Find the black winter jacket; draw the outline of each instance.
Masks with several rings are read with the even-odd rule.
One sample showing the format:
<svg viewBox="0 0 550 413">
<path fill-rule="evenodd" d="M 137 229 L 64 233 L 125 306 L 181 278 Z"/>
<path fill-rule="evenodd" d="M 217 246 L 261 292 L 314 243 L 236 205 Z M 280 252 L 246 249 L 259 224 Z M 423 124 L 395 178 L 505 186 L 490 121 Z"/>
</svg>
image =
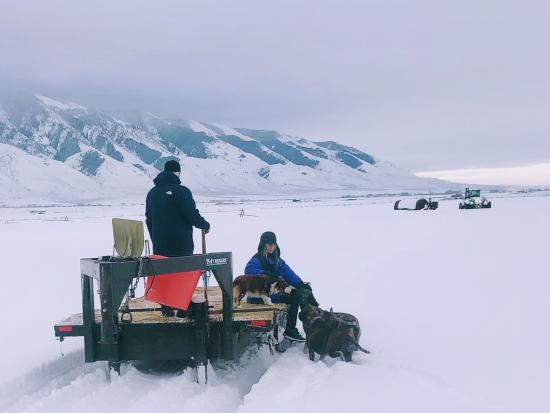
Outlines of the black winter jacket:
<svg viewBox="0 0 550 413">
<path fill-rule="evenodd" d="M 193 226 L 202 229 L 208 230 L 211 226 L 200 214 L 196 207 L 191 191 L 186 187 L 181 185 L 180 179 L 172 172 L 162 171 L 154 180 L 155 187 L 150 190 L 146 199 L 146 223 L 153 245 L 153 253 L 168 256 L 179 256 L 192 254 L 194 249 L 193 236 Z"/>
</svg>

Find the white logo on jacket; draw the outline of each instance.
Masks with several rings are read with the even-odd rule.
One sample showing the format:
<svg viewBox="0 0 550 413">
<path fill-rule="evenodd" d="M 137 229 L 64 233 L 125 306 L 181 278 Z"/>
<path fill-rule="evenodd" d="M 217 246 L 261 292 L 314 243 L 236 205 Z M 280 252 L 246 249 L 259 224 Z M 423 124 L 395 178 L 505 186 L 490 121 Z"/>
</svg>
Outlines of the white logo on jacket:
<svg viewBox="0 0 550 413">
<path fill-rule="evenodd" d="M 166 194 L 168 195 L 172 195 L 172 191 L 167 191 Z"/>
</svg>

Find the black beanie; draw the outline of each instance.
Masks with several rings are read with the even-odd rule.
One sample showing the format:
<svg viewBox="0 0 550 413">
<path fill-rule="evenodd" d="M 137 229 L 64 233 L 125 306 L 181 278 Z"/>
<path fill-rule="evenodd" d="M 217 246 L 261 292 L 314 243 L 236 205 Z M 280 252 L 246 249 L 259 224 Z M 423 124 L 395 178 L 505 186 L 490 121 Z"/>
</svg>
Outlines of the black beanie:
<svg viewBox="0 0 550 413">
<path fill-rule="evenodd" d="M 164 166 L 164 171 L 173 172 L 181 172 L 181 168 L 179 162 L 178 162 L 174 160 L 170 160 L 166 162 Z"/>
<path fill-rule="evenodd" d="M 276 234 L 270 231 L 269 231 L 262 233 L 258 247 L 258 252 L 264 251 L 263 250 L 265 245 L 268 244 L 276 244 Z"/>
</svg>

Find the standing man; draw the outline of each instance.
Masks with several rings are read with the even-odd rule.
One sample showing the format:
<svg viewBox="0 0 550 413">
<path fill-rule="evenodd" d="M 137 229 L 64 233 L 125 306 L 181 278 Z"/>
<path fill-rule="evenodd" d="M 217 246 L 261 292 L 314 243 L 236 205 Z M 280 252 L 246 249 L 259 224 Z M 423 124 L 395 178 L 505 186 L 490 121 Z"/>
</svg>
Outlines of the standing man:
<svg viewBox="0 0 550 413">
<path fill-rule="evenodd" d="M 208 233 L 211 225 L 200 215 L 190 190 L 181 184 L 179 177 L 181 172 L 180 164 L 174 160 L 170 160 L 165 163 L 164 170 L 153 181 L 155 185 L 146 196 L 146 223 L 153 245 L 154 254 L 166 256 L 181 256 L 193 254 L 194 247 L 193 238 L 193 226 L 204 230 Z M 169 307 L 162 306 L 163 315 L 173 315 L 173 310 Z"/>
</svg>

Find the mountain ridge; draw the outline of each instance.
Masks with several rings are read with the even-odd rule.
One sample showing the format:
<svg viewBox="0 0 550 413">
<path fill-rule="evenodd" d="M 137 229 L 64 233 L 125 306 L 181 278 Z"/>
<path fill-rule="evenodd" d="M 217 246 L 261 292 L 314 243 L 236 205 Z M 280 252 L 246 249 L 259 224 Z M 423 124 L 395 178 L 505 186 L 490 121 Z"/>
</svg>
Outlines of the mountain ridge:
<svg viewBox="0 0 550 413">
<path fill-rule="evenodd" d="M 152 114 L 135 111 L 126 111 L 112 115 L 85 107 L 75 102 L 62 102 L 40 94 L 25 93 L 9 94 L 0 94 L 0 142 L 3 153 L 9 153 L 11 158 L 24 156 L 16 151 L 10 151 L 3 145 L 10 145 L 28 155 L 52 162 L 58 162 L 84 176 L 90 181 L 89 187 L 101 187 L 95 197 L 114 197 L 142 193 L 167 160 L 176 159 L 182 163 L 182 180 L 198 194 L 278 194 L 322 190 L 353 190 L 426 189 L 441 187 L 441 182 L 418 177 L 372 155 L 331 140 L 315 141 L 270 130 L 235 128 L 214 123 L 176 118 L 162 118 Z M 63 184 L 58 189 L 52 188 L 47 192 L 63 199 Z M 19 173 L 4 166 L 2 174 L 15 176 Z M 26 174 L 19 174 L 17 179 L 25 184 Z M 66 172 L 71 179 L 81 181 L 71 172 Z M 37 169 L 46 168 L 45 163 L 37 163 Z M 13 197 L 28 195 L 11 191 Z"/>
</svg>

